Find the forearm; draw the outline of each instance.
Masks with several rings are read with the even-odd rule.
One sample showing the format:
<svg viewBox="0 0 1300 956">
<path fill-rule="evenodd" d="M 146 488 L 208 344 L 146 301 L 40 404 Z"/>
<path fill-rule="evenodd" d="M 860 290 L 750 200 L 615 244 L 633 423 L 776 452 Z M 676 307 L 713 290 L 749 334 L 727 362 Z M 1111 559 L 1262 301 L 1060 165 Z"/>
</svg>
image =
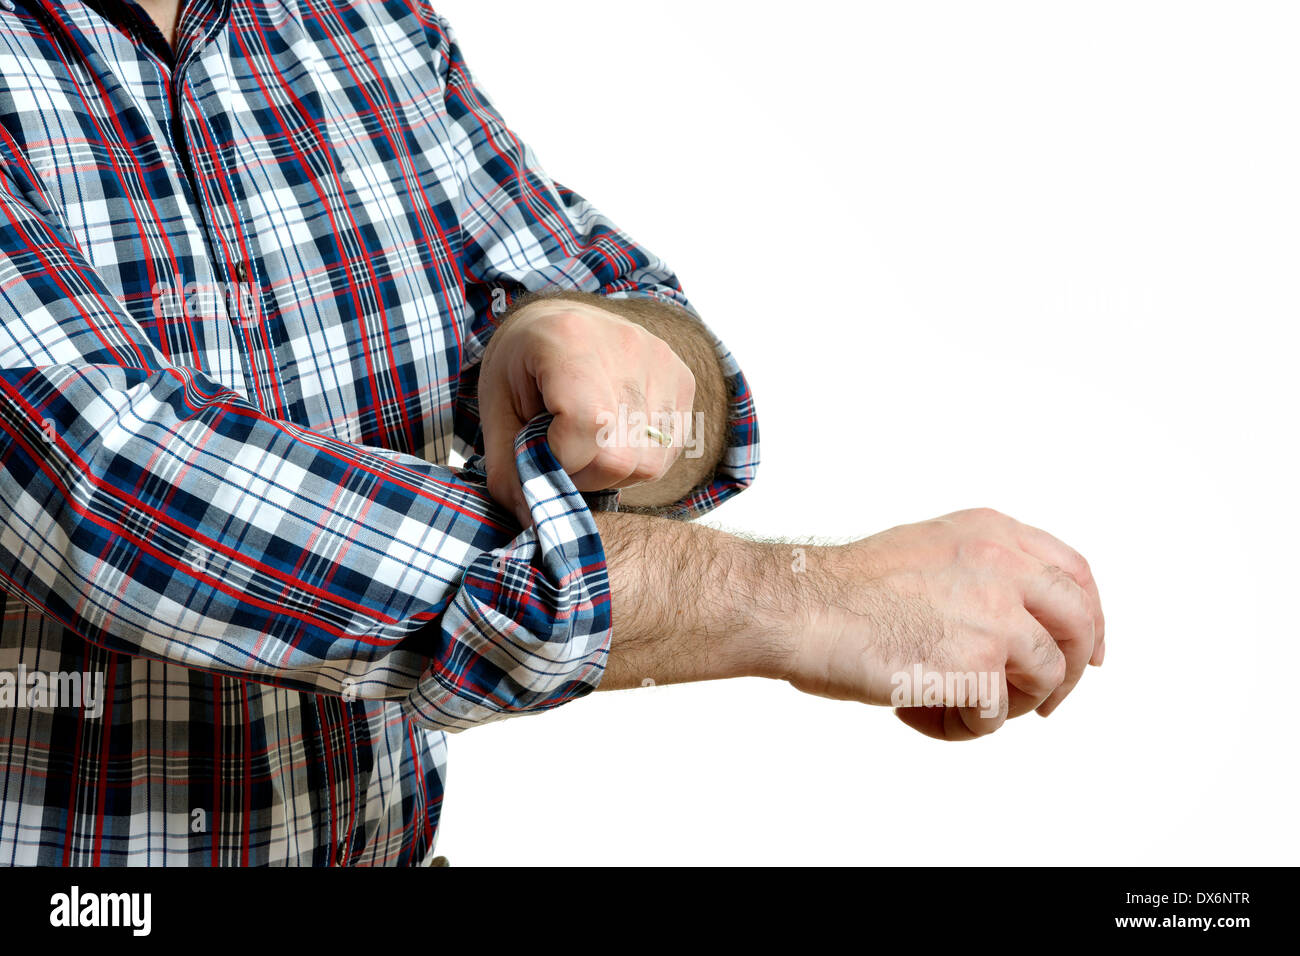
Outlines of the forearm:
<svg viewBox="0 0 1300 956">
<path fill-rule="evenodd" d="M 1078 553 L 1046 533 L 985 508 L 895 528 L 842 546 L 805 546 L 795 563 L 788 545 L 748 541 L 700 526 L 635 515 L 602 512 L 595 519 L 604 544 L 611 589 L 612 641 L 600 689 L 754 675 L 786 679 L 799 690 L 821 696 L 895 707 L 904 723 L 939 739 L 969 739 L 994 731 L 1008 718 L 1036 710 L 1045 717 L 1069 694 L 1088 664 L 1099 665 L 1104 657 L 1105 620 L 1089 565 Z"/>
<path fill-rule="evenodd" d="M 622 689 L 652 683 L 663 684 L 747 676 L 782 677 L 790 649 L 791 621 L 797 618 L 798 597 L 787 548 L 781 545 L 750 541 L 704 526 L 635 514 L 600 512 L 594 516 L 605 550 L 611 590 L 612 642 L 600 690 Z"/>
</svg>

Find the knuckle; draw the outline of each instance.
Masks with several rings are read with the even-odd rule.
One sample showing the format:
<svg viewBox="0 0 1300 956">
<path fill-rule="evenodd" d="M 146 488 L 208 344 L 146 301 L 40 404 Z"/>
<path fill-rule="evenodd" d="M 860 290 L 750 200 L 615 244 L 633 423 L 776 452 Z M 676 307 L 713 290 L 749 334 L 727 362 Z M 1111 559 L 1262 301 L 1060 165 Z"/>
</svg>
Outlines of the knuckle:
<svg viewBox="0 0 1300 956">
<path fill-rule="evenodd" d="M 628 352 L 636 352 L 645 346 L 643 336 L 648 335 L 642 328 L 630 323 L 621 323 L 615 326 L 614 334 L 619 347 Z"/>
<path fill-rule="evenodd" d="M 1072 604 L 1070 612 L 1077 625 L 1087 631 L 1096 631 L 1096 621 L 1093 604 L 1090 597 L 1071 580 L 1069 593 Z"/>
<path fill-rule="evenodd" d="M 615 445 L 611 445 L 600 449 L 592 464 L 593 468 L 602 478 L 620 481 L 631 475 L 638 468 L 640 455 L 637 449 Z"/>
<path fill-rule="evenodd" d="M 1018 599 L 999 579 L 982 576 L 958 596 L 971 623 L 985 633 L 1000 634 L 1010 629 L 1014 613 L 1021 605 Z"/>
<path fill-rule="evenodd" d="M 570 309 L 562 309 L 546 315 L 542 321 L 548 335 L 565 340 L 575 340 L 583 338 L 587 330 L 587 318 L 580 313 Z"/>
<path fill-rule="evenodd" d="M 1000 669 L 1005 659 L 1005 652 L 1002 640 L 992 636 L 988 636 L 975 642 L 968 650 L 965 662 L 967 669 L 982 673 L 990 673 Z"/>
<path fill-rule="evenodd" d="M 1011 561 L 1012 555 L 1011 549 L 1002 543 L 991 538 L 980 537 L 975 539 L 964 546 L 964 557 L 971 563 L 978 567 L 987 568 L 998 570 L 1005 568 Z"/>
<path fill-rule="evenodd" d="M 1098 625 L 1097 619 L 1091 602 L 1087 596 L 1081 592 L 1076 600 L 1077 604 L 1076 614 L 1080 623 L 1085 629 L 1095 633 Z"/>
<path fill-rule="evenodd" d="M 984 612 L 990 620 L 1002 624 L 1010 621 L 1014 613 L 1023 606 L 1021 600 L 1010 591 L 1003 587 L 997 586 L 990 586 L 983 591 L 982 604 Z"/>
<path fill-rule="evenodd" d="M 621 382 L 619 395 L 623 404 L 628 406 L 629 410 L 644 414 L 646 405 L 645 379 L 628 378 Z"/>
<path fill-rule="evenodd" d="M 1070 601 L 1087 603 L 1088 599 L 1085 591 L 1072 573 L 1066 569 L 1056 565 L 1044 565 L 1044 572 L 1050 579 L 1052 587 L 1061 590 L 1070 595 Z"/>
<path fill-rule="evenodd" d="M 1055 565 L 1043 565 L 1042 570 L 1043 575 L 1048 579 L 1049 586 L 1053 589 L 1059 589 L 1071 594 L 1078 589 L 1073 577 L 1062 568 Z"/>
<path fill-rule="evenodd" d="M 583 436 L 596 433 L 616 420 L 617 416 L 605 403 L 593 400 L 588 396 L 577 392 L 552 398 L 548 396 L 549 409 L 561 420 L 562 425 L 570 435 Z"/>
<path fill-rule="evenodd" d="M 662 477 L 668 468 L 663 466 L 662 456 L 659 461 L 650 460 L 643 458 L 639 460 L 627 477 L 638 482 L 647 482 L 656 480 Z"/>
<path fill-rule="evenodd" d="M 657 336 L 647 333 L 650 339 L 649 350 L 652 356 L 660 365 L 684 365 L 673 349 L 669 346 L 667 342 Z"/>
</svg>

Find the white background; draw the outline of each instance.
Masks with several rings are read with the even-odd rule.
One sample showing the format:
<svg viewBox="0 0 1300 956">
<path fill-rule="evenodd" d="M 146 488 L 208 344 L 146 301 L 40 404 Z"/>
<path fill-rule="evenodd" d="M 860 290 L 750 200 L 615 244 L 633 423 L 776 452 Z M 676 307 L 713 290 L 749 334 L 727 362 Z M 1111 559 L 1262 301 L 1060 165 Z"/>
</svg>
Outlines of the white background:
<svg viewBox="0 0 1300 956">
<path fill-rule="evenodd" d="M 450 777 L 439 848 L 455 864 L 1086 864 L 1297 863 L 1297 466 L 1296 330 L 1300 249 L 1300 17 L 1289 3 L 1020 2 L 770 3 L 441 1 L 476 77 L 551 174 L 590 199 L 676 269 L 690 297 L 739 358 L 756 393 L 764 455 L 756 485 L 709 520 L 748 533 L 846 538 L 981 504 L 1053 531 L 1091 559 L 1108 617 L 1107 659 L 1047 721 L 1029 714 L 982 741 L 948 745 L 915 735 L 885 710 L 816 699 L 759 679 L 596 694 L 550 713 L 487 726 L 450 738 Z"/>
</svg>

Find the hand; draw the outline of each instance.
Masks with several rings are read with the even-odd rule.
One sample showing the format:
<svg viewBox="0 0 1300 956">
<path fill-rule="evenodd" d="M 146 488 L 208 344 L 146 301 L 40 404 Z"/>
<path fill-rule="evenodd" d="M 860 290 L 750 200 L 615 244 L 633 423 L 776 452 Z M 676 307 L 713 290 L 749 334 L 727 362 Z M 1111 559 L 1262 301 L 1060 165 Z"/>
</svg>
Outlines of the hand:
<svg viewBox="0 0 1300 956">
<path fill-rule="evenodd" d="M 610 311 L 584 303 L 558 299 L 537 301 L 521 307 L 495 332 L 484 355 L 479 384 L 479 406 L 489 493 L 499 502 L 512 508 L 525 528 L 531 523 L 515 466 L 514 438 L 529 420 L 545 410 L 555 415 L 547 434 L 551 449 L 580 492 L 626 487 L 660 479 L 679 457 L 686 435 L 669 434 L 670 446 L 652 439 L 644 426 L 683 422 L 689 427 L 696 386 L 692 372 L 664 340 Z"/>
<path fill-rule="evenodd" d="M 996 731 L 1006 719 L 1034 710 L 1046 717 L 1077 684 L 1088 663 L 1100 665 L 1104 657 L 1104 621 L 1098 590 L 1085 559 L 1051 535 L 989 510 L 974 510 L 895 528 L 846 546 L 810 549 L 801 606 L 782 675 L 800 690 L 823 696 L 879 704 L 898 703 L 891 697 L 919 668 L 925 675 L 988 675 L 995 700 L 962 695 L 953 679 L 946 681 L 941 706 L 898 706 L 897 715 L 913 729 L 940 739 L 968 739 Z"/>
</svg>

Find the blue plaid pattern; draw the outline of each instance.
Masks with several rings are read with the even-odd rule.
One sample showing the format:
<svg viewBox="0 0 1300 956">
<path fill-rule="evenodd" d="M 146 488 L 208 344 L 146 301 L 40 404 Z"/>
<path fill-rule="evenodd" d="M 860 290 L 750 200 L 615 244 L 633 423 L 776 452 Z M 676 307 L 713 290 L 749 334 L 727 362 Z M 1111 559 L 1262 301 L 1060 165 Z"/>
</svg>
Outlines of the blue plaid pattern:
<svg viewBox="0 0 1300 956">
<path fill-rule="evenodd" d="M 187 0 L 175 53 L 131 0 L 3 0 L 0 9 L 0 594 L 0 864 L 427 864 L 432 858 L 443 791 L 447 732 L 555 706 L 589 692 L 600 682 L 612 624 L 605 564 L 591 509 L 617 506 L 616 494 L 581 496 L 548 450 L 543 415 L 519 434 L 515 454 L 535 526 L 525 531 L 487 496 L 474 391 L 478 363 L 500 312 L 520 295 L 549 287 L 653 297 L 691 309 L 671 271 L 581 197 L 549 179 L 474 82 L 449 25 L 421 0 Z M 733 393 L 728 451 L 714 479 L 679 503 L 682 518 L 704 512 L 751 481 L 759 453 L 750 393 L 729 352 L 717 343 Z M 102 712 L 53 704 L 4 675 L 43 673 L 102 675 Z"/>
</svg>

